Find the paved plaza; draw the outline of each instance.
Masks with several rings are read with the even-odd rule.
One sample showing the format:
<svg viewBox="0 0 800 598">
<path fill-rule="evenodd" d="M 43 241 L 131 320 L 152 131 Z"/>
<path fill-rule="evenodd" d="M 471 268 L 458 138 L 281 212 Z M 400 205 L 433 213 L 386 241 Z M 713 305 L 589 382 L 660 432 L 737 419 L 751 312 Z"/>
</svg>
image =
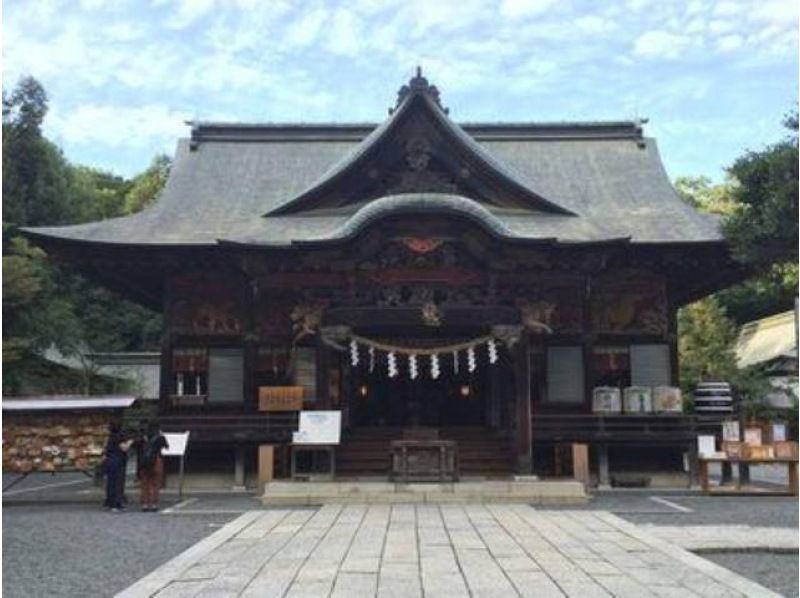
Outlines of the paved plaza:
<svg viewBox="0 0 800 598">
<path fill-rule="evenodd" d="M 525 505 L 489 505 L 327 505 L 316 510 L 281 509 L 246 512 L 121 593 L 123 597 L 242 596 L 338 596 L 350 598 L 361 596 L 537 596 L 566 596 L 675 597 L 778 596 L 761 586 L 693 554 L 608 512 L 589 510 L 564 511 L 541 510 Z"/>
</svg>

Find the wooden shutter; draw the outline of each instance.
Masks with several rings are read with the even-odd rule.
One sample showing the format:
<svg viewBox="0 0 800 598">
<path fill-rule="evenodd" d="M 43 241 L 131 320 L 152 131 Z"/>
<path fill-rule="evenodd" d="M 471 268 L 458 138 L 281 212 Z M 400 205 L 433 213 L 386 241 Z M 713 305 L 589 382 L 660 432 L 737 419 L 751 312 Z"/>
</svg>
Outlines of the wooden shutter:
<svg viewBox="0 0 800 598">
<path fill-rule="evenodd" d="M 547 348 L 547 400 L 552 403 L 573 404 L 579 404 L 584 402 L 584 367 L 582 346 L 559 346 Z"/>
<path fill-rule="evenodd" d="M 631 345 L 630 350 L 631 372 L 631 382 L 633 386 L 669 386 L 671 382 L 669 346 L 665 344 L 655 344 L 651 345 Z"/>
<path fill-rule="evenodd" d="M 244 374 L 243 353 L 242 348 L 226 348 L 224 349 L 209 349 L 209 363 L 208 402 L 214 404 L 227 403 L 243 403 L 243 378 Z"/>
</svg>

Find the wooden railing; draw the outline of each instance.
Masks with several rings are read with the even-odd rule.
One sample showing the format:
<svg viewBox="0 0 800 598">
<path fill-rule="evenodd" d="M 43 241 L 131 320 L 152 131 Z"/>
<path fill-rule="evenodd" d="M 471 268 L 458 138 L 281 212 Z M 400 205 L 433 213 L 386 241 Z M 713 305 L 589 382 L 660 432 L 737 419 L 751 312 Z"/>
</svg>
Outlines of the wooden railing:
<svg viewBox="0 0 800 598">
<path fill-rule="evenodd" d="M 720 420 L 716 418 L 678 414 L 615 415 L 601 414 L 568 414 L 536 413 L 532 418 L 534 442 L 550 441 L 557 442 L 600 442 L 610 444 L 629 444 L 634 443 L 671 445 L 692 443 L 698 434 L 709 434 L 718 433 L 720 428 Z"/>
</svg>

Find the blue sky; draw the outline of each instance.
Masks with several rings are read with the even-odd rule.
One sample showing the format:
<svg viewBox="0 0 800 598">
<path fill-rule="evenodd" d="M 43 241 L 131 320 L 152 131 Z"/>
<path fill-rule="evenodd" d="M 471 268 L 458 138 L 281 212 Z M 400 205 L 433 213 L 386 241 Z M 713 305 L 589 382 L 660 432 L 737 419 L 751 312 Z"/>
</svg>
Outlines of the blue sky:
<svg viewBox="0 0 800 598">
<path fill-rule="evenodd" d="M 657 138 L 670 177 L 695 174 L 722 180 L 725 167 L 746 149 L 757 149 L 782 137 L 781 116 L 796 105 L 798 89 L 798 18 L 796 0 L 572 0 L 349 0 L 337 3 L 308 0 L 118 0 L 6 0 L 3 4 L 3 86 L 9 90 L 22 74 L 32 74 L 44 84 L 52 101 L 45 132 L 63 148 L 69 160 L 130 175 L 143 170 L 156 152 L 172 153 L 177 138 L 188 133 L 184 120 L 372 122 L 384 119 L 399 87 L 420 63 L 429 79 L 439 87 L 452 118 L 458 121 L 526 121 L 615 120 L 649 116 L 646 133 Z"/>
</svg>

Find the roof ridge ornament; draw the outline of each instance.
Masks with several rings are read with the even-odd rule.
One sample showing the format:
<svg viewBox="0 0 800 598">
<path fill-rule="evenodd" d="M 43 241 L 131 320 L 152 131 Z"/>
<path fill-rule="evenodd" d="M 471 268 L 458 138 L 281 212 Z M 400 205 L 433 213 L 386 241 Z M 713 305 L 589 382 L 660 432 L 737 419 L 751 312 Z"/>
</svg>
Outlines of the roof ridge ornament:
<svg viewBox="0 0 800 598">
<path fill-rule="evenodd" d="M 427 95 L 445 114 L 449 114 L 449 109 L 442 106 L 440 98 L 440 92 L 436 86 L 430 84 L 427 78 L 422 75 L 422 68 L 418 64 L 415 76 L 410 79 L 408 83 L 404 85 L 398 90 L 397 99 L 395 107 L 388 110 L 390 115 L 409 95 L 422 94 Z"/>
</svg>

